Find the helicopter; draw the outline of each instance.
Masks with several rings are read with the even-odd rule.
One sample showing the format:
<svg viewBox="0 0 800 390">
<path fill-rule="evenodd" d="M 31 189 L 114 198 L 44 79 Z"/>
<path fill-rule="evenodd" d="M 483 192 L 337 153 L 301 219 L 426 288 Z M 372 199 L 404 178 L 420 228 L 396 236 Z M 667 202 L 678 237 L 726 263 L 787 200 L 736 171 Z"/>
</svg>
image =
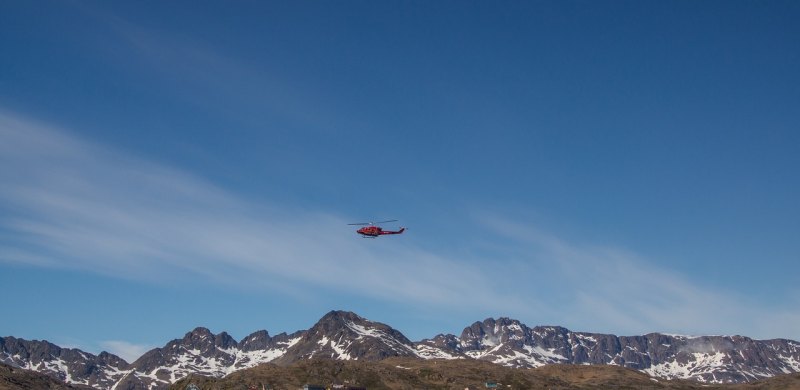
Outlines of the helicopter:
<svg viewBox="0 0 800 390">
<path fill-rule="evenodd" d="M 363 238 L 376 238 L 381 235 L 402 234 L 406 229 L 403 227 L 396 231 L 384 230 L 380 227 L 375 225 L 383 223 L 395 222 L 398 220 L 388 220 L 384 221 L 376 222 L 354 223 L 348 224 L 349 225 L 367 225 L 358 229 L 356 232 L 362 235 Z"/>
</svg>

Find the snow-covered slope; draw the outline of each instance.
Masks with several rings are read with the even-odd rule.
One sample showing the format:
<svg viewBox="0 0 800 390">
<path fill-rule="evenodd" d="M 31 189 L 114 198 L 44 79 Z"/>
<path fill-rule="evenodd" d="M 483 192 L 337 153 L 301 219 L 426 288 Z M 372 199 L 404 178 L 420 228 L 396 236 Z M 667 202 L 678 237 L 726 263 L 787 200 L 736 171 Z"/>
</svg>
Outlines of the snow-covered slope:
<svg viewBox="0 0 800 390">
<path fill-rule="evenodd" d="M 62 348 L 46 341 L 35 340 L 31 341 L 10 337 L 0 338 L 0 362 L 13 366 L 43 373 L 68 383 L 84 385 L 99 388 L 108 388 L 112 386 L 129 371 L 129 364 L 117 356 L 105 352 L 95 355 L 71 348 Z"/>
<path fill-rule="evenodd" d="M 800 343 L 789 340 L 770 340 L 760 341 L 740 336 L 713 336 L 693 337 L 669 335 L 654 333 L 642 336 L 619 337 L 615 335 L 574 332 L 564 328 L 553 326 L 529 328 L 518 321 L 506 318 L 494 319 L 489 318 L 464 329 L 457 345 L 447 343 L 436 347 L 440 352 L 428 352 L 432 357 L 437 353 L 474 358 L 514 367 L 535 367 L 556 363 L 605 365 L 616 365 L 642 371 L 656 377 L 671 379 L 677 378 L 694 380 L 706 383 L 738 383 L 751 381 L 785 373 L 800 372 Z M 431 344 L 426 340 L 421 343 Z"/>
<path fill-rule="evenodd" d="M 289 364 L 298 360 L 314 358 L 327 358 L 341 360 L 378 360 L 392 356 L 417 356 L 414 344 L 398 331 L 384 324 L 370 321 L 350 312 L 338 311 L 331 311 L 305 333 L 296 346 L 280 358 L 275 360 L 275 364 Z"/>
<path fill-rule="evenodd" d="M 325 315 L 309 330 L 271 336 L 264 330 L 255 332 L 238 342 L 226 333 L 215 334 L 204 328 L 198 328 L 160 348 L 151 350 L 131 364 L 105 352 L 97 356 L 74 349 L 64 349 L 44 341 L 27 341 L 10 337 L 0 338 L 0 362 L 45 373 L 73 384 L 82 384 L 101 389 L 163 389 L 169 384 L 193 373 L 217 377 L 264 363 L 286 365 L 312 358 L 373 361 L 395 356 L 429 359 L 478 359 L 513 367 L 535 367 L 556 363 L 576 364 L 617 365 L 645 372 L 655 377 L 688 379 L 706 383 L 740 383 L 787 373 L 800 372 L 800 343 L 789 340 L 755 340 L 740 336 L 713 336 L 691 337 L 653 333 L 642 336 L 619 337 L 614 335 L 576 332 L 557 326 L 539 326 L 530 328 L 516 320 L 507 318 L 489 319 L 471 324 L 459 335 L 441 335 L 414 343 L 388 325 L 370 321 L 350 312 L 332 311 Z"/>
<path fill-rule="evenodd" d="M 150 389 L 164 387 L 192 373 L 216 377 L 222 377 L 235 371 L 275 360 L 285 354 L 300 338 L 300 334 L 289 335 L 281 334 L 271 338 L 266 331 L 256 332 L 238 343 L 225 332 L 215 335 L 205 328 L 199 327 L 186 334 L 183 339 L 177 339 L 170 342 L 164 347 L 151 350 L 134 362 L 131 369 L 125 377 L 115 385 L 119 388 L 146 388 Z"/>
</svg>

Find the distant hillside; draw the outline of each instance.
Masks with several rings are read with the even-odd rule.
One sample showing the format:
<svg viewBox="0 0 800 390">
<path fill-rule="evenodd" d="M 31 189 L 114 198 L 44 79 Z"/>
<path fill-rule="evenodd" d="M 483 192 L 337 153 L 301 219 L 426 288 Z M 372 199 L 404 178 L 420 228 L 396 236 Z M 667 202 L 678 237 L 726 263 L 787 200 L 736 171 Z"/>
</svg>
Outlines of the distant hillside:
<svg viewBox="0 0 800 390">
<path fill-rule="evenodd" d="M 51 377 L 45 374 L 19 368 L 12 367 L 8 365 L 0 363 L 0 390 L 15 390 L 19 389 L 38 390 L 43 389 L 57 390 L 90 389 L 89 387 L 77 386 L 71 385 Z"/>
<path fill-rule="evenodd" d="M 322 386 L 361 387 L 374 390 L 427 389 L 431 390 L 472 389 L 484 389 L 487 382 L 495 382 L 499 389 L 609 389 L 740 390 L 800 389 L 800 374 L 787 375 L 747 384 L 713 385 L 701 385 L 693 381 L 656 379 L 635 370 L 614 366 L 570 365 L 550 365 L 537 368 L 513 368 L 476 360 L 423 360 L 411 358 L 389 358 L 379 361 L 335 361 L 327 359 L 315 359 L 300 361 L 288 366 L 269 364 L 239 371 L 221 379 L 192 375 L 170 386 L 174 390 L 185 390 L 191 383 L 203 390 L 233 390 L 253 388 L 298 389 L 308 383 Z"/>
</svg>

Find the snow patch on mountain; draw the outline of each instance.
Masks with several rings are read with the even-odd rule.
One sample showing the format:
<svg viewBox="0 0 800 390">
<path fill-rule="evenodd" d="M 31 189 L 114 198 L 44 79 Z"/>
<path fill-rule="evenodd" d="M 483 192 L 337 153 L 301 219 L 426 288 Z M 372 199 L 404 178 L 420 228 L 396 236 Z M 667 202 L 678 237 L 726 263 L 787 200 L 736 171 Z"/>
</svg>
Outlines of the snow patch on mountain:
<svg viewBox="0 0 800 390">
<path fill-rule="evenodd" d="M 722 352 L 711 353 L 692 353 L 693 359 L 689 359 L 687 363 L 682 363 L 677 360 L 651 365 L 651 367 L 641 370 L 649 375 L 669 379 L 692 379 L 706 383 L 723 383 L 724 381 L 716 377 L 716 373 L 722 370 L 727 371 L 726 354 Z"/>
<path fill-rule="evenodd" d="M 358 340 L 364 337 L 385 338 L 386 334 L 376 329 L 369 329 L 364 326 L 355 323 L 351 321 L 345 322 L 345 326 L 352 330 L 359 335 Z"/>
<path fill-rule="evenodd" d="M 512 367 L 524 366 L 525 367 L 538 367 L 548 364 L 534 356 L 515 350 L 510 350 L 508 355 L 495 355 L 491 360 L 493 363 Z"/>
<path fill-rule="evenodd" d="M 421 358 L 426 359 L 446 359 L 450 360 L 463 358 L 463 357 L 444 351 L 443 349 L 428 345 L 422 344 L 418 344 L 416 347 L 415 354 Z"/>
<path fill-rule="evenodd" d="M 782 370 L 785 373 L 800 372 L 800 362 L 794 356 L 789 356 L 779 355 L 780 359 L 789 367 L 783 367 Z"/>
<path fill-rule="evenodd" d="M 345 326 L 358 334 L 357 340 L 368 337 L 377 339 L 386 345 L 398 352 L 409 352 L 412 354 L 417 355 L 416 349 L 412 346 L 406 344 L 384 331 L 376 328 L 369 328 L 351 321 L 346 321 Z"/>
<path fill-rule="evenodd" d="M 334 341 L 327 338 L 327 336 L 323 336 L 323 338 L 316 343 L 323 347 L 327 346 L 331 348 L 334 352 L 331 357 L 340 360 L 353 360 L 353 358 L 347 351 L 350 345 L 349 343 L 339 343 Z"/>
<path fill-rule="evenodd" d="M 160 348 L 152 349 L 131 365 L 107 353 L 97 356 L 70 349 L 63 349 L 45 342 L 0 338 L 0 362 L 45 373 L 71 383 L 92 386 L 99 389 L 164 389 L 169 384 L 191 374 L 219 377 L 264 363 L 288 364 L 313 357 L 347 360 L 378 360 L 393 356 L 410 356 L 425 359 L 478 359 L 513 367 L 538 367 L 549 364 L 581 364 L 614 365 L 636 369 L 658 378 L 695 380 L 704 383 L 741 383 L 781 374 L 800 372 L 800 343 L 789 340 L 754 340 L 741 336 L 676 336 L 654 333 L 641 336 L 619 336 L 569 331 L 564 328 L 552 326 L 530 328 L 516 320 L 505 318 L 484 320 L 465 328 L 460 336 L 439 334 L 435 338 L 413 343 L 389 326 L 367 320 L 349 312 L 335 311 L 329 313 L 310 330 L 270 337 L 266 331 L 258 331 L 238 343 L 224 332 L 216 335 L 204 328 L 198 328 Z M 85 370 L 90 363 L 94 369 Z"/>
<path fill-rule="evenodd" d="M 522 347 L 527 351 L 529 355 L 536 355 L 544 359 L 548 363 L 555 363 L 562 362 L 570 360 L 569 359 L 555 352 L 556 350 L 555 348 L 545 349 L 541 347 L 537 346 L 526 345 Z"/>
</svg>

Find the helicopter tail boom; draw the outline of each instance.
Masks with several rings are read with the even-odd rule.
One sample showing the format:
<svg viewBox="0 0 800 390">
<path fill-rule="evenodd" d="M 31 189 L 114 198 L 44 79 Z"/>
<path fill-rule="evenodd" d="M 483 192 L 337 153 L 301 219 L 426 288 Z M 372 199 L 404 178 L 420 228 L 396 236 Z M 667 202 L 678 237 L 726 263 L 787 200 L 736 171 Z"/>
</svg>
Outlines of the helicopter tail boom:
<svg viewBox="0 0 800 390">
<path fill-rule="evenodd" d="M 390 234 L 402 234 L 406 229 L 403 227 L 402 227 L 397 231 L 382 231 L 379 233 L 383 235 Z"/>
</svg>

